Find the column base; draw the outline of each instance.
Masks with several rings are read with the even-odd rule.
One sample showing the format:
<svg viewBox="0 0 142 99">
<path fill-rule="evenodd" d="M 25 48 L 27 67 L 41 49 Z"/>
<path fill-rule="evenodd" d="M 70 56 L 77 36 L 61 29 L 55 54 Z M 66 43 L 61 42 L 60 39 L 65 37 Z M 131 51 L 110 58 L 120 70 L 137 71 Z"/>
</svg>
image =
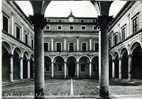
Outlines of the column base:
<svg viewBox="0 0 142 99">
<path fill-rule="evenodd" d="M 109 91 L 108 90 L 105 86 L 101 86 L 100 89 L 100 93 L 99 93 L 101 98 L 104 99 L 110 99 L 109 95 Z"/>
<path fill-rule="evenodd" d="M 42 88 L 35 88 L 35 95 L 34 99 L 45 99 L 44 94 L 44 89 Z"/>
</svg>

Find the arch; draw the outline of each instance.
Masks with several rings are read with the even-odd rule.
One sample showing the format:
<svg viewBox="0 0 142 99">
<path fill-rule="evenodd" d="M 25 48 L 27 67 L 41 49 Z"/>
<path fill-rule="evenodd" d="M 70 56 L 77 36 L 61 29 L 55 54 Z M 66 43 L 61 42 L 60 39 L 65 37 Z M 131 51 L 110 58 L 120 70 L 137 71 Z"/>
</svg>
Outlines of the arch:
<svg viewBox="0 0 142 99">
<path fill-rule="evenodd" d="M 26 51 L 23 56 L 23 78 L 26 79 L 28 78 L 28 53 Z"/>
<path fill-rule="evenodd" d="M 67 61 L 68 75 L 70 78 L 75 76 L 76 66 L 76 58 L 73 56 L 69 56 L 71 57 L 68 57 Z"/>
<path fill-rule="evenodd" d="M 133 52 L 137 47 L 141 47 L 140 43 L 138 42 L 134 42 L 136 43 L 133 43 L 130 49 L 131 51 L 132 54 Z"/>
<path fill-rule="evenodd" d="M 126 48 L 123 48 L 121 52 L 122 60 L 121 73 L 122 71 L 122 78 L 128 78 L 128 52 Z"/>
<path fill-rule="evenodd" d="M 115 62 L 114 60 L 115 66 L 115 78 L 118 78 L 119 76 L 119 56 L 117 52 L 115 52 Z"/>
<path fill-rule="evenodd" d="M 141 62 L 142 56 L 142 49 L 139 43 L 134 43 L 132 46 L 131 51 L 132 49 L 132 62 L 131 73 L 131 77 L 135 79 L 142 79 L 142 71 L 141 73 L 142 69 L 142 60 Z"/>
<path fill-rule="evenodd" d="M 59 78 L 63 78 L 64 76 L 64 61 L 63 57 L 59 56 L 58 56 L 54 58 L 54 74 L 55 72 L 54 77 Z"/>
<path fill-rule="evenodd" d="M 79 77 L 84 78 L 88 78 L 89 76 L 89 65 L 90 61 L 88 57 L 84 56 L 82 56 L 79 60 L 79 69 L 80 67 L 79 75 L 82 75 Z"/>
<path fill-rule="evenodd" d="M 21 48 L 15 47 L 13 50 L 13 54 L 15 52 L 20 56 L 21 56 L 21 52 L 23 52 L 19 49 Z"/>
<path fill-rule="evenodd" d="M 16 80 L 20 79 L 20 56 L 21 52 L 19 48 L 15 48 L 13 54 L 13 65 L 14 63 L 13 70 L 13 79 Z"/>
<path fill-rule="evenodd" d="M 8 42 L 3 41 L 2 43 L 2 47 L 6 50 L 7 50 L 7 51 L 10 55 L 11 51 L 11 47 L 10 44 L 6 43 Z"/>
<path fill-rule="evenodd" d="M 91 60 L 89 56 L 85 55 L 81 56 L 77 59 L 79 60 L 83 57 L 85 57 L 89 59 L 89 62 L 91 62 Z"/>
<path fill-rule="evenodd" d="M 95 78 L 95 79 L 99 79 L 99 60 L 98 56 L 94 56 L 92 59 L 92 73 Z"/>
<path fill-rule="evenodd" d="M 2 44 L 2 81 L 6 82 L 9 81 L 10 81 L 10 57 L 9 50 L 7 48 L 9 47 L 6 42 L 6 46 L 3 42 Z"/>
</svg>

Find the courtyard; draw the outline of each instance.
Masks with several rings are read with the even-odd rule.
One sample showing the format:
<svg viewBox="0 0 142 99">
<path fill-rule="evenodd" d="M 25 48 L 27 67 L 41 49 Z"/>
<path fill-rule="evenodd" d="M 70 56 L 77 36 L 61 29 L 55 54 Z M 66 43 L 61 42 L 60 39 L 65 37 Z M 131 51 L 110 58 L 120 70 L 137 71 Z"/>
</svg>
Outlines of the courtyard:
<svg viewBox="0 0 142 99">
<path fill-rule="evenodd" d="M 49 99 L 83 99 L 94 99 L 98 97 L 99 93 L 99 84 L 97 80 L 91 79 L 51 79 L 45 81 L 45 96 Z M 142 85 L 141 80 L 134 80 L 130 81 L 124 80 L 118 81 L 120 80 L 114 80 L 110 81 L 110 95 L 112 99 L 142 99 Z M 3 84 L 3 93 L 2 91 L 3 99 L 5 99 L 26 99 L 33 98 L 34 92 L 34 82 L 30 80 L 26 81 L 23 81 L 11 83 L 8 84 L 8 83 Z"/>
</svg>

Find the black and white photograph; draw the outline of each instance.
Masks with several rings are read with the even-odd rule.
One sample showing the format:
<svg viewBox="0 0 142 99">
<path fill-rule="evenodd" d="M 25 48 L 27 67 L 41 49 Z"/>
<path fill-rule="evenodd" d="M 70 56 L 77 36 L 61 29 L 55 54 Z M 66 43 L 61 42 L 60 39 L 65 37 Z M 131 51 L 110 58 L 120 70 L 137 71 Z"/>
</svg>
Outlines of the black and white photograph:
<svg viewBox="0 0 142 99">
<path fill-rule="evenodd" d="M 1 44 L 0 50 L 1 58 L 0 66 L 1 72 L 1 99 L 142 99 L 142 0 L 68 0 L 1 0 L 1 34 L 0 32 Z"/>
</svg>

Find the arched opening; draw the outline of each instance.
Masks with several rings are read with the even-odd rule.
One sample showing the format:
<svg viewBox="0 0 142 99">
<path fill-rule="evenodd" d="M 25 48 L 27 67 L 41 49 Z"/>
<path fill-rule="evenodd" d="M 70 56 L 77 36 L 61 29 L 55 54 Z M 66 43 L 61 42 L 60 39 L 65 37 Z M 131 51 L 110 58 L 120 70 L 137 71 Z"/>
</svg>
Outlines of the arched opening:
<svg viewBox="0 0 142 99">
<path fill-rule="evenodd" d="M 25 53 L 24 52 L 23 63 L 23 77 L 24 79 L 28 78 L 28 62 L 27 55 L 29 54 Z"/>
<path fill-rule="evenodd" d="M 88 78 L 89 76 L 89 64 L 90 62 L 88 57 L 84 56 L 80 58 L 79 63 L 79 69 L 80 67 L 79 71 L 80 69 L 79 74 L 82 79 L 83 78 Z"/>
<path fill-rule="evenodd" d="M 19 57 L 20 53 L 20 51 L 17 47 L 14 51 L 13 60 L 14 65 L 13 68 L 13 79 L 16 80 L 20 79 L 20 55 Z"/>
<path fill-rule="evenodd" d="M 63 78 L 64 76 L 64 59 L 62 57 L 58 56 L 54 59 L 54 69 L 55 77 L 58 78 Z"/>
<path fill-rule="evenodd" d="M 132 78 L 141 79 L 142 79 L 142 59 L 141 61 L 142 57 L 142 51 L 141 47 L 139 43 L 135 43 L 132 48 L 132 63 L 131 74 Z"/>
<path fill-rule="evenodd" d="M 44 59 L 45 72 L 45 79 L 51 77 L 51 58 L 47 56 L 45 56 Z"/>
<path fill-rule="evenodd" d="M 115 63 L 114 61 L 115 65 L 115 78 L 119 78 L 119 58 L 117 53 L 115 53 Z"/>
<path fill-rule="evenodd" d="M 34 72 L 34 67 L 33 56 L 30 58 L 30 77 L 33 78 L 34 77 L 34 73 L 33 70 Z"/>
<path fill-rule="evenodd" d="M 122 78 L 128 78 L 128 53 L 126 49 L 124 49 L 122 53 L 122 67 L 121 65 Z"/>
<path fill-rule="evenodd" d="M 9 48 L 9 45 L 6 43 L 2 43 L 2 81 L 6 82 L 10 81 L 10 55 L 7 48 Z"/>
<path fill-rule="evenodd" d="M 76 68 L 75 70 L 76 64 L 76 59 L 73 57 L 69 57 L 67 60 L 68 73 L 68 76 L 71 78 L 75 76 L 75 72 Z"/>
<path fill-rule="evenodd" d="M 112 57 L 113 56 L 109 55 L 109 77 L 111 80 L 112 76 Z"/>
<path fill-rule="evenodd" d="M 95 79 L 99 79 L 99 63 L 98 56 L 95 56 L 92 60 L 92 72 L 93 76 Z"/>
</svg>

